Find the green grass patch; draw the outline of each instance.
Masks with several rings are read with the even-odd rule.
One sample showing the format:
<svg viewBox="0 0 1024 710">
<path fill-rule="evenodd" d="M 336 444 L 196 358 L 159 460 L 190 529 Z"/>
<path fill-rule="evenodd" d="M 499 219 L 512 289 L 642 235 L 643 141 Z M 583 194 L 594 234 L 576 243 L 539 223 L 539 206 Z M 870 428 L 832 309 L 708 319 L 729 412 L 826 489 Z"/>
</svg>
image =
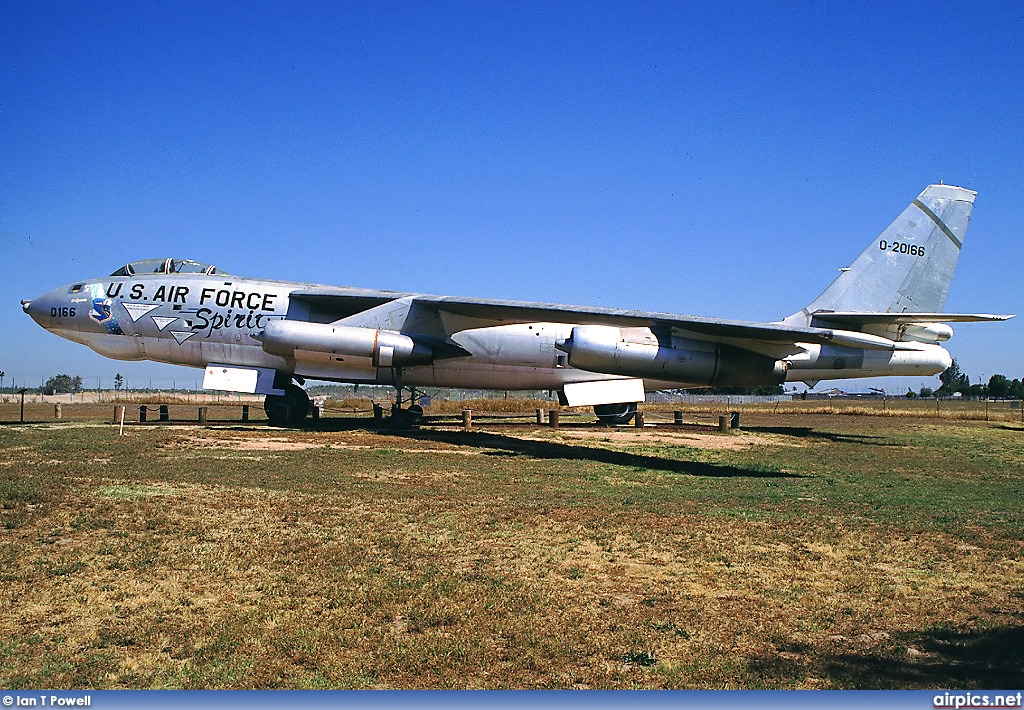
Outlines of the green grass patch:
<svg viewBox="0 0 1024 710">
<path fill-rule="evenodd" d="M 346 429 L 289 432 L 259 428 L 134 427 L 122 438 L 99 426 L 0 427 L 6 458 L 0 474 L 4 536 L 0 536 L 0 684 L 8 687 L 185 688 L 762 688 L 985 687 L 1021 685 L 1024 469 L 1021 430 L 1005 423 L 805 414 L 744 413 L 744 432 L 735 435 L 655 429 L 636 432 L 567 426 L 561 431 L 483 423 L 477 433 L 434 427 L 399 434 Z"/>
</svg>

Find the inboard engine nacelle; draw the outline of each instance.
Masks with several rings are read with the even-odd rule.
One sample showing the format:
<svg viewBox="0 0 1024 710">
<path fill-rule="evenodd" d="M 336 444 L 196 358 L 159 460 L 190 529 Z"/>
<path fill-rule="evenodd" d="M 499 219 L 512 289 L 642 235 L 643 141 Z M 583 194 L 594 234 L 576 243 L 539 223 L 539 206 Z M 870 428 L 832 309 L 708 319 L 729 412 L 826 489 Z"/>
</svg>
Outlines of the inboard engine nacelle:
<svg viewBox="0 0 1024 710">
<path fill-rule="evenodd" d="M 782 383 L 786 378 L 787 364 L 781 361 L 730 345 L 676 337 L 671 337 L 671 347 L 667 347 L 658 341 L 649 328 L 622 328 L 600 325 L 574 326 L 570 338 L 556 345 L 567 354 L 572 367 L 590 371 L 701 385 L 724 386 L 751 386 Z"/>
<path fill-rule="evenodd" d="M 369 328 L 286 320 L 275 320 L 267 323 L 262 333 L 252 336 L 262 342 L 263 349 L 268 353 L 300 359 L 302 351 L 370 358 L 374 367 L 392 367 L 422 364 L 432 361 L 430 349 L 399 332 Z"/>
</svg>

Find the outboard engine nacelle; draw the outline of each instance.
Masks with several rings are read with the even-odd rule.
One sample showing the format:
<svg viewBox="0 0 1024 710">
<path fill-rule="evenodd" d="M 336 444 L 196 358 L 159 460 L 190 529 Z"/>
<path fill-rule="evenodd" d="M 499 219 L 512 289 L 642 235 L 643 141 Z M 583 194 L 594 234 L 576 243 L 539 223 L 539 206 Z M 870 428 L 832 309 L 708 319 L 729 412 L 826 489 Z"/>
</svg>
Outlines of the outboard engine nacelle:
<svg viewBox="0 0 1024 710">
<path fill-rule="evenodd" d="M 252 336 L 262 342 L 263 349 L 269 353 L 299 359 L 302 351 L 370 358 L 374 367 L 395 367 L 429 363 L 432 358 L 432 350 L 399 332 L 369 328 L 286 320 L 273 320 L 267 322 L 262 333 Z"/>
<path fill-rule="evenodd" d="M 939 343 L 948 341 L 953 336 L 953 329 L 949 325 L 942 323 L 914 323 L 906 326 L 903 333 L 902 340 L 907 341 L 925 343 Z"/>
<path fill-rule="evenodd" d="M 724 344 L 670 336 L 670 345 L 659 341 L 649 328 L 623 328 L 599 325 L 583 325 L 572 328 L 571 337 L 556 346 L 568 354 L 568 364 L 575 368 L 596 372 L 639 378 L 670 381 L 699 386 L 751 386 L 780 384 L 785 380 L 787 367 L 784 362 L 750 351 Z"/>
</svg>

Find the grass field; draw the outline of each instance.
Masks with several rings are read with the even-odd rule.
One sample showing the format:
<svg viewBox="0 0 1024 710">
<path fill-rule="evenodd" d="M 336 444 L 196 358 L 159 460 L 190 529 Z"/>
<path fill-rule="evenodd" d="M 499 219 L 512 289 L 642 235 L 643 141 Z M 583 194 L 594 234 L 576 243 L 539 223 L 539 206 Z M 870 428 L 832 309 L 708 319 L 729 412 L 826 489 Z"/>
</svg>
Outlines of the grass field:
<svg viewBox="0 0 1024 710">
<path fill-rule="evenodd" d="M 559 429 L 483 421 L 473 433 L 437 424 L 406 432 L 370 432 L 371 420 L 326 419 L 304 431 L 286 431 L 252 423 L 129 425 L 123 438 L 109 422 L 112 407 L 64 408 L 64 420 L 52 423 L 53 405 L 27 414 L 37 422 L 20 426 L 15 404 L 0 410 L 0 576 L 0 686 L 15 688 L 759 688 L 1021 687 L 1024 683 L 1024 427 L 1010 416 L 994 421 L 793 411 L 744 410 L 742 432 L 720 434 L 708 427 L 605 428 L 573 423 Z"/>
</svg>

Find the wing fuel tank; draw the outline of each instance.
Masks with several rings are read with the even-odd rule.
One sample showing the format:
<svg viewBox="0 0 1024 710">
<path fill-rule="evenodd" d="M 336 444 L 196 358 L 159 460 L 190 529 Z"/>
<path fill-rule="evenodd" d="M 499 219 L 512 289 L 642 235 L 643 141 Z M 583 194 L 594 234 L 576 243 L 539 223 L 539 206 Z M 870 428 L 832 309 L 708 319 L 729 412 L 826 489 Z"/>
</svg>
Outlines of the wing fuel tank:
<svg viewBox="0 0 1024 710">
<path fill-rule="evenodd" d="M 252 336 L 261 342 L 264 350 L 269 353 L 291 358 L 300 357 L 295 351 L 306 351 L 356 357 L 371 358 L 375 367 L 394 367 L 429 363 L 433 356 L 431 350 L 408 336 L 398 332 L 368 328 L 287 320 L 275 320 L 267 323 L 263 331 Z"/>
</svg>

